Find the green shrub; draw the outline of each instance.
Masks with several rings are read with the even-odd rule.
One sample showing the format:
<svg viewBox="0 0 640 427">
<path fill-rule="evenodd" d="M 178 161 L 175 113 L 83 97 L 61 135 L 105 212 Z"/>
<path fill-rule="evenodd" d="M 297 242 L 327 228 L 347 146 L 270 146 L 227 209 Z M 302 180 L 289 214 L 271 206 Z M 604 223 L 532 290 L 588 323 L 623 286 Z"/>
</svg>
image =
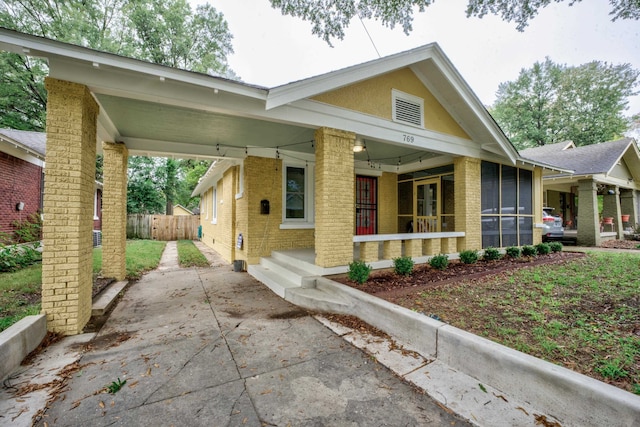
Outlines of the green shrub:
<svg viewBox="0 0 640 427">
<path fill-rule="evenodd" d="M 443 270 L 447 268 L 449 262 L 448 257 L 446 254 L 441 254 L 433 256 L 430 260 L 429 263 L 431 267 L 439 270 Z"/>
<path fill-rule="evenodd" d="M 8 246 L 0 246 L 0 272 L 6 272 L 18 270 L 28 266 L 40 260 L 41 260 L 41 254 L 36 249 L 38 245 L 34 244 L 32 247 L 25 245 L 20 246 L 16 245 Z"/>
<path fill-rule="evenodd" d="M 27 219 L 23 220 L 14 220 L 11 224 L 16 228 L 14 232 L 15 238 L 16 243 L 30 242 L 39 241 L 40 239 L 41 222 L 40 215 L 36 213 L 30 215 Z"/>
<path fill-rule="evenodd" d="M 521 247 L 512 246 L 507 248 L 506 249 L 506 255 L 512 258 L 518 258 L 521 256 L 522 252 L 520 248 Z"/>
<path fill-rule="evenodd" d="M 371 265 L 367 265 L 364 261 L 357 260 L 349 264 L 348 278 L 353 281 L 359 284 L 362 284 L 366 282 L 372 269 Z"/>
<path fill-rule="evenodd" d="M 536 256 L 538 253 L 536 246 L 530 245 L 526 245 L 522 247 L 522 255 L 524 256 L 533 257 L 531 256 Z"/>
<path fill-rule="evenodd" d="M 475 250 L 464 250 L 459 253 L 460 260 L 461 262 L 465 264 L 472 264 L 476 263 L 479 259 L 479 252 Z"/>
<path fill-rule="evenodd" d="M 561 252 L 563 248 L 563 244 L 561 242 L 555 241 L 550 243 L 549 244 L 550 248 L 552 252 Z"/>
<path fill-rule="evenodd" d="M 536 247 L 537 253 L 542 255 L 551 253 L 551 247 L 549 243 L 540 243 L 534 246 Z"/>
<path fill-rule="evenodd" d="M 411 257 L 404 256 L 402 257 L 394 258 L 393 261 L 394 267 L 394 271 L 396 274 L 408 276 L 413 272 L 414 262 Z"/>
<path fill-rule="evenodd" d="M 484 251 L 483 259 L 487 261 L 499 260 L 502 256 L 502 255 L 498 249 L 491 247 L 487 247 Z"/>
</svg>

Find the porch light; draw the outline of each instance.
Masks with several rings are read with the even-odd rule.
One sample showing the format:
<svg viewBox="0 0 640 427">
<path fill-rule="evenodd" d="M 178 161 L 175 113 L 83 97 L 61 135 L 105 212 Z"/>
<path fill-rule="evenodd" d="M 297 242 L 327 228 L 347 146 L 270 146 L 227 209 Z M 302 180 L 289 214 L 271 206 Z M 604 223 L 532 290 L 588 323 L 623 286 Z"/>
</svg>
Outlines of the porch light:
<svg viewBox="0 0 640 427">
<path fill-rule="evenodd" d="M 355 144 L 353 148 L 353 152 L 358 153 L 363 151 L 366 150 L 366 147 L 363 140 L 359 138 L 357 138 L 355 142 Z"/>
</svg>

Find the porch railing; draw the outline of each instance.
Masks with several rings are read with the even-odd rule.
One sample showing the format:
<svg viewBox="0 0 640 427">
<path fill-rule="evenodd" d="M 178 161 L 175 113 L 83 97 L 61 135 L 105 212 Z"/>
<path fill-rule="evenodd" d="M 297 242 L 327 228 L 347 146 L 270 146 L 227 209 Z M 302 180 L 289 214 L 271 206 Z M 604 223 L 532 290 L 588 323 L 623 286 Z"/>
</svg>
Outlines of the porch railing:
<svg viewBox="0 0 640 427">
<path fill-rule="evenodd" d="M 374 262 L 380 260 L 380 245 L 382 245 L 382 259 L 386 260 L 401 257 L 402 255 L 414 258 L 424 256 L 436 255 L 440 253 L 454 253 L 458 252 L 458 240 L 466 235 L 464 232 L 431 232 L 429 233 L 409 233 L 387 234 L 359 235 L 353 237 L 353 242 L 360 244 L 360 252 L 359 259 L 365 262 Z"/>
</svg>

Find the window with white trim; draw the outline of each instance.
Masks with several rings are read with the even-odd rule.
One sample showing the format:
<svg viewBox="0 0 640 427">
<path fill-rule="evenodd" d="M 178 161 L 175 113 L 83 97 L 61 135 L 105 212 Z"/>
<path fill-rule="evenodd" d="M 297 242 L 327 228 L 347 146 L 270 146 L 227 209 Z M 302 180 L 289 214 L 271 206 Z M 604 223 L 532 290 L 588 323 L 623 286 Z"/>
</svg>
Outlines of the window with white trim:
<svg viewBox="0 0 640 427">
<path fill-rule="evenodd" d="M 289 164 L 284 166 L 283 171 L 283 223 L 296 224 L 311 224 L 314 220 L 313 212 L 314 208 L 313 183 L 313 167 L 307 164 Z"/>
<path fill-rule="evenodd" d="M 392 88 L 392 115 L 393 121 L 419 127 L 424 128 L 424 99 L 400 91 Z"/>
<path fill-rule="evenodd" d="M 217 186 L 213 186 L 215 187 L 212 187 L 212 224 L 216 224 L 217 222 Z"/>
</svg>

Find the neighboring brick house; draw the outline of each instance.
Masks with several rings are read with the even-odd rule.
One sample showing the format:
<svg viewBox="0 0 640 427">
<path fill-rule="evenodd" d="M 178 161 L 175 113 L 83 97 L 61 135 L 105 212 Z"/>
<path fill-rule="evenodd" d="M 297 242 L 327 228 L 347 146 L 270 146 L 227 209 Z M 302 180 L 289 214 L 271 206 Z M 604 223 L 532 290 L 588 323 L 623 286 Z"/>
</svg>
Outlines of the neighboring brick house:
<svg viewBox="0 0 640 427">
<path fill-rule="evenodd" d="M 14 221 L 27 220 L 32 214 L 40 214 L 43 208 L 44 174 L 46 147 L 46 133 L 8 129 L 0 129 L 0 231 L 11 234 L 15 229 Z M 95 185 L 94 210 L 94 230 L 101 230 L 102 192 L 102 184 L 96 180 Z"/>
<path fill-rule="evenodd" d="M 7 129 L 0 129 L 0 231 L 12 234 L 16 228 L 13 222 L 26 220 L 31 216 L 42 211 L 43 172 L 46 141 L 46 134 L 41 132 L 32 132 Z"/>
</svg>

